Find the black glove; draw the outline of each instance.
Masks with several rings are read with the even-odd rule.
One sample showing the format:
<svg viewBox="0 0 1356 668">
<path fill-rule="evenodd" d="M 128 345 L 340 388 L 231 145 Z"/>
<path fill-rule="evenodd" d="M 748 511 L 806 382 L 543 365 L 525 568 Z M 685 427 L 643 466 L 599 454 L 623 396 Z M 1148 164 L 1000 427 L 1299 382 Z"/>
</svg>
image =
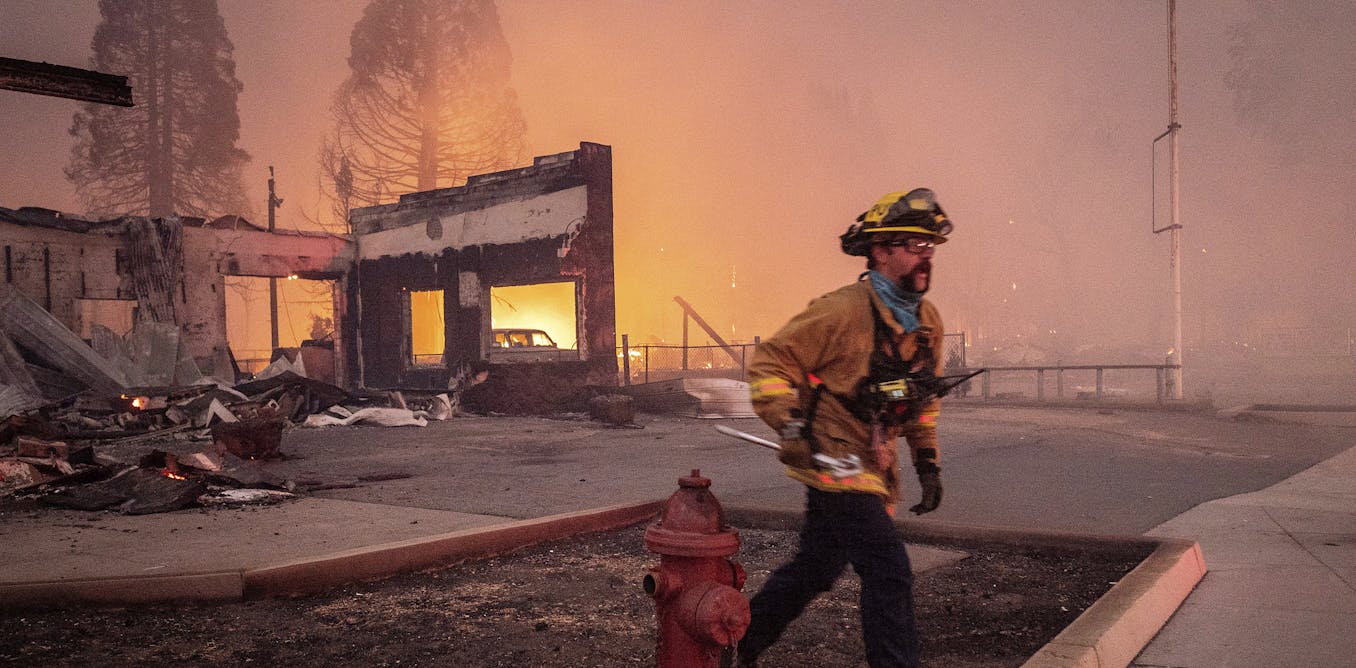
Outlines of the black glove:
<svg viewBox="0 0 1356 668">
<path fill-rule="evenodd" d="M 940 506 L 943 490 L 940 478 L 940 469 L 934 464 L 930 465 L 918 467 L 918 477 L 922 491 L 920 503 L 910 507 L 911 512 L 919 515 L 936 510 Z"/>
</svg>

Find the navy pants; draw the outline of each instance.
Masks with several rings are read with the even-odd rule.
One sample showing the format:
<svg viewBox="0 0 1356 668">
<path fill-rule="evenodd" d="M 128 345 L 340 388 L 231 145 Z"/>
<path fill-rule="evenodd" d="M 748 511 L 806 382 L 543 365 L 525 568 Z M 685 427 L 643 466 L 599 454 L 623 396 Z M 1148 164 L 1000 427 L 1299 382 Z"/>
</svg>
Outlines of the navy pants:
<svg viewBox="0 0 1356 668">
<path fill-rule="evenodd" d="M 774 571 L 757 595 L 750 601 L 752 620 L 737 650 L 742 662 L 749 665 L 766 649 L 818 594 L 829 590 L 849 563 L 862 579 L 860 609 L 867 662 L 873 668 L 914 668 L 920 663 L 912 594 L 913 579 L 905 545 L 878 495 L 861 493 L 826 492 L 807 487 L 806 511 L 797 556 Z"/>
</svg>

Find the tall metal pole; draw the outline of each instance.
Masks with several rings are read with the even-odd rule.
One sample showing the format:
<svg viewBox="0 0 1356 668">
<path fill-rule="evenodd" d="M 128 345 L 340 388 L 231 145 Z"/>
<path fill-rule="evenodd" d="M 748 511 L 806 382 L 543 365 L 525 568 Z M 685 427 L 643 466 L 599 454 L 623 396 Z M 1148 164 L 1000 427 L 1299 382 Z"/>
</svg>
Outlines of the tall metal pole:
<svg viewBox="0 0 1356 668">
<path fill-rule="evenodd" d="M 1175 0 L 1168 0 L 1168 29 L 1170 73 L 1169 150 L 1170 157 L 1171 205 L 1170 217 L 1172 298 L 1174 319 L 1173 328 L 1173 361 L 1179 366 L 1171 371 L 1173 380 L 1172 398 L 1180 401 L 1183 397 L 1182 370 L 1183 352 L 1181 265 L 1181 226 L 1179 222 L 1180 189 L 1179 184 L 1179 148 L 1178 135 L 1181 127 L 1178 122 L 1176 33 L 1175 28 Z"/>
<path fill-rule="evenodd" d="M 277 277 L 269 277 L 270 322 L 271 328 L 271 340 L 270 357 L 279 346 L 278 300 L 277 289 Z M 269 168 L 268 191 L 268 231 L 272 233 L 275 229 L 275 209 L 282 204 L 282 199 L 277 197 L 275 191 L 274 168 L 270 164 Z"/>
</svg>

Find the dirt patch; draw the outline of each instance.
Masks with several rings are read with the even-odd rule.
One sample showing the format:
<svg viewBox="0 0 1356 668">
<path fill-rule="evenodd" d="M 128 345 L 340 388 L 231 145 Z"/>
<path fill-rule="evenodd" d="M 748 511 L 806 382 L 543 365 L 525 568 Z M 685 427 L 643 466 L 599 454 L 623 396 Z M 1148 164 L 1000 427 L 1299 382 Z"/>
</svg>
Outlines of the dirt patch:
<svg viewBox="0 0 1356 668">
<path fill-rule="evenodd" d="M 641 578 L 659 559 L 645 550 L 640 527 L 547 543 L 494 559 L 341 588 L 315 596 L 234 603 L 0 613 L 0 664 L 134 666 L 243 664 L 305 666 L 362 665 L 450 665 L 478 667 L 654 665 L 653 603 L 641 590 Z M 1144 556 L 1100 555 L 1058 550 L 966 547 L 969 558 L 922 574 L 916 580 L 916 601 L 925 666 L 985 667 L 1017 666 L 1062 629 Z M 769 666 L 865 666 L 857 610 L 858 580 L 849 573 L 829 592 L 816 601 L 764 657 Z M 737 557 L 750 574 L 745 593 L 755 593 L 770 572 L 795 549 L 796 535 L 786 531 L 741 529 L 742 546 Z"/>
</svg>

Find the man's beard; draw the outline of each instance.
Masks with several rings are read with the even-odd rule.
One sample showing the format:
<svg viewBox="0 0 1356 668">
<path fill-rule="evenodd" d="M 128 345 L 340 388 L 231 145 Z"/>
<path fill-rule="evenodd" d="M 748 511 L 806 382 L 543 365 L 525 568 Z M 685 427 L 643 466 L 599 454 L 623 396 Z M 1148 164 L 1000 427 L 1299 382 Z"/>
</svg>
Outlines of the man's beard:
<svg viewBox="0 0 1356 668">
<path fill-rule="evenodd" d="M 930 287 L 932 275 L 932 266 L 930 260 L 922 260 L 907 274 L 902 277 L 899 282 L 899 287 L 903 292 L 920 295 L 926 293 Z M 926 272 L 927 276 L 921 289 L 916 289 L 917 285 L 917 274 Z"/>
</svg>

